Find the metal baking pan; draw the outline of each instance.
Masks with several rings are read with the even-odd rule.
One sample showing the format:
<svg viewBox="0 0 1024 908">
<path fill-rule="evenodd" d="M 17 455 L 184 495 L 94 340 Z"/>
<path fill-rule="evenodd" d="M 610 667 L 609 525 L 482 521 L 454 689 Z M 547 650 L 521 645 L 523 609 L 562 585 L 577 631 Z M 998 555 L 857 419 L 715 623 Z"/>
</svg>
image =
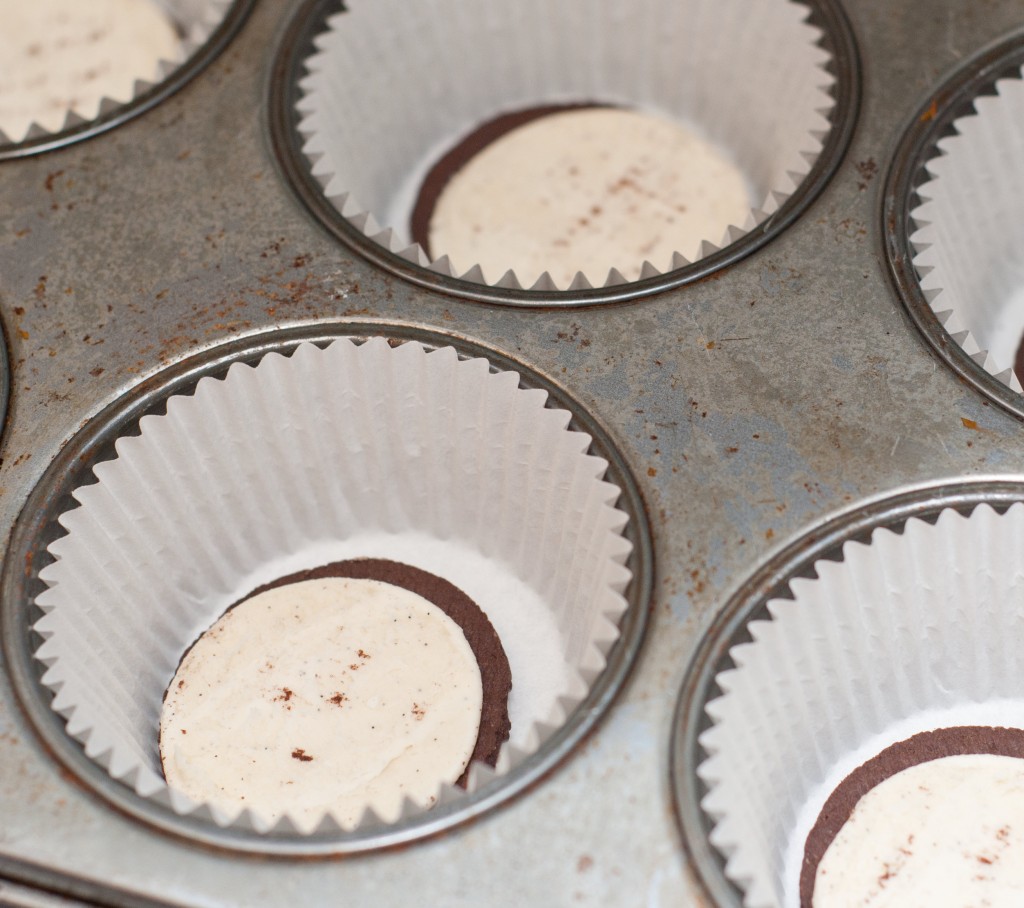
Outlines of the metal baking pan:
<svg viewBox="0 0 1024 908">
<path fill-rule="evenodd" d="M 82 142 L 0 164 L 0 306 L 10 359 L 10 400 L 0 453 L 0 523 L 6 538 L 47 467 L 88 420 L 165 368 L 231 340 L 279 327 L 377 319 L 445 333 L 495 348 L 564 386 L 603 425 L 638 483 L 652 525 L 655 572 L 649 632 L 622 694 L 587 739 L 530 789 L 473 821 L 409 846 L 359 855 L 297 859 L 238 854 L 152 828 L 93 793 L 50 752 L 16 695 L 7 664 L 0 674 L 0 875 L 0 899 L 19 905 L 73 903 L 219 905 L 348 903 L 381 905 L 584 904 L 712 905 L 688 862 L 674 818 L 670 771 L 673 713 L 688 662 L 724 604 L 793 540 L 862 501 L 930 482 L 989 474 L 1018 477 L 1024 465 L 1020 418 L 986 399 L 932 353 L 899 300 L 884 266 L 885 175 L 902 137 L 942 79 L 963 60 L 1021 25 L 1019 4 L 995 0 L 982 10 L 961 3 L 866 0 L 845 5 L 861 65 L 861 105 L 848 150 L 821 191 L 785 230 L 708 277 L 621 302 L 570 308 L 494 306 L 411 283 L 358 256 L 315 220 L 282 178 L 271 137 L 268 105 L 276 45 L 296 6 L 262 0 L 217 58 L 180 89 L 137 117 Z"/>
</svg>

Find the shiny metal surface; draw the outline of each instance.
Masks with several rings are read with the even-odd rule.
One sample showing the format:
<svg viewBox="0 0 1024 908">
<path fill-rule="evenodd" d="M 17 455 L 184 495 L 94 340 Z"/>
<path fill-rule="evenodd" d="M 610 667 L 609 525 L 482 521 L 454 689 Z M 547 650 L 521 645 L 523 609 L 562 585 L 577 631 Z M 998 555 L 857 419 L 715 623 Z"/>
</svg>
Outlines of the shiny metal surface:
<svg viewBox="0 0 1024 908">
<path fill-rule="evenodd" d="M 482 817 L 421 842 L 369 854 L 305 859 L 241 855 L 167 834 L 115 808 L 66 770 L 20 706 L 5 656 L 0 684 L 0 877 L 68 893 L 73 884 L 116 904 L 142 897 L 179 906 L 310 904 L 467 906 L 478 904 L 705 906 L 712 904 L 683 847 L 674 814 L 669 760 L 674 711 L 686 666 L 729 598 L 794 539 L 867 500 L 944 480 L 1024 476 L 1021 421 L 967 385 L 932 354 L 892 288 L 885 266 L 882 183 L 905 126 L 961 61 L 1024 23 L 1016 1 L 862 0 L 845 6 L 862 62 L 862 104 L 849 149 L 829 183 L 790 228 L 710 278 L 615 305 L 529 309 L 481 304 L 401 280 L 351 252 L 310 215 L 281 177 L 275 159 L 266 100 L 276 48 L 295 3 L 261 0 L 223 54 L 180 90 L 142 115 L 87 142 L 0 164 L 0 311 L 9 341 L 12 397 L 0 450 L 0 530 L 9 549 L 13 525 L 44 472 L 88 420 L 160 372 L 218 345 L 280 327 L 381 320 L 457 335 L 504 352 L 561 385 L 602 423 L 638 484 L 652 526 L 655 572 L 649 631 L 621 695 L 584 743 L 529 790 Z"/>
</svg>

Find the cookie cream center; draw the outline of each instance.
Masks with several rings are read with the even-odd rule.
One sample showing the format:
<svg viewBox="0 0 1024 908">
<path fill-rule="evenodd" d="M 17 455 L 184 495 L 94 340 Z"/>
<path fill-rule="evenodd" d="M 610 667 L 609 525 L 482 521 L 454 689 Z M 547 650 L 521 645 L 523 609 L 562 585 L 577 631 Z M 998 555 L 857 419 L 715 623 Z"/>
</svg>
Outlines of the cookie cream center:
<svg viewBox="0 0 1024 908">
<path fill-rule="evenodd" d="M 545 270 L 563 290 L 581 270 L 594 285 L 603 284 L 610 268 L 617 267 L 628 280 L 637 279 L 645 259 L 663 271 L 670 269 L 674 251 L 695 260 L 702 240 L 719 243 L 730 224 L 742 226 L 753 208 L 744 176 L 722 151 L 676 121 L 640 112 L 613 108 L 591 108 L 550 114 L 516 128 L 486 147 L 455 174 L 440 194 L 430 224 L 429 240 L 432 256 L 449 255 L 460 273 L 479 263 L 487 280 L 497 281 L 512 267 L 523 286 L 530 286 Z"/>
<path fill-rule="evenodd" d="M 1024 760 L 1003 756 L 980 754 L 951 756 L 918 764 L 889 777 L 864 795 L 823 856 L 816 875 L 812 903 L 815 908 L 833 908 L 855 905 L 859 908 L 904 908 L 909 905 L 948 906 L 984 905 L 1005 906 L 1024 904 Z"/>
<path fill-rule="evenodd" d="M 415 593 L 382 581 L 327 578 L 278 587 L 249 598 L 225 613 L 185 655 L 168 689 L 161 717 L 161 752 L 168 784 L 200 802 L 211 802 L 233 813 L 245 806 L 268 820 L 287 814 L 303 829 L 312 829 L 328 809 L 342 825 L 353 826 L 368 806 L 390 822 L 398 817 L 403 797 L 429 807 L 443 783 L 452 783 L 463 773 L 477 740 L 482 704 L 480 669 L 461 628 L 438 607 Z"/>
</svg>

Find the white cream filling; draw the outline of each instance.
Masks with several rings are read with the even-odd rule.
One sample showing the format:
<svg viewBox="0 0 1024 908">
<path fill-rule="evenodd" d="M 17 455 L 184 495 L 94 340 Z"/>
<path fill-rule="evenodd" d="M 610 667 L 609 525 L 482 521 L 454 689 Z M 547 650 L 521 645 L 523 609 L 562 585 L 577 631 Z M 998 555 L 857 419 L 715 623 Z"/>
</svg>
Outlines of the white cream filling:
<svg viewBox="0 0 1024 908">
<path fill-rule="evenodd" d="M 161 716 L 161 749 L 167 783 L 199 802 L 210 802 L 232 813 L 247 807 L 269 821 L 286 814 L 303 829 L 312 829 L 328 810 L 344 825 L 353 826 L 368 806 L 388 821 L 397 819 L 403 797 L 425 807 L 434 802 L 441 784 L 454 782 L 466 767 L 478 735 L 483 695 L 479 667 L 461 628 L 438 607 L 409 590 L 378 581 L 329 578 L 282 586 L 251 598 L 225 613 L 186 654 L 168 689 Z"/>
<path fill-rule="evenodd" d="M 125 103 L 132 98 L 136 79 L 155 80 L 160 60 L 178 60 L 182 45 L 169 17 L 151 0 L 0 0 L 0 127 L 13 141 L 22 141 L 33 121 L 52 132 L 62 128 L 69 109 L 88 119 L 95 117 L 104 96 Z"/>
<path fill-rule="evenodd" d="M 580 270 L 595 284 L 603 283 L 611 267 L 617 267 L 627 279 L 637 279 L 645 259 L 662 271 L 669 270 L 674 251 L 694 260 L 704 239 L 718 243 L 730 225 L 742 225 L 753 208 L 744 174 L 723 152 L 678 122 L 645 113 L 613 107 L 563 111 L 536 119 L 499 138 L 466 163 L 441 192 L 430 223 L 429 240 L 432 256 L 448 255 L 460 273 L 479 263 L 488 282 L 498 281 L 511 267 L 524 286 L 529 286 L 547 270 L 558 287 L 566 288 Z"/>
<path fill-rule="evenodd" d="M 982 908 L 1018 908 L 1024 904 L 1024 759 L 983 754 L 953 756 L 922 763 L 891 776 L 863 796 L 822 859 L 817 872 L 812 900 L 814 908 L 943 908 Z"/>
</svg>

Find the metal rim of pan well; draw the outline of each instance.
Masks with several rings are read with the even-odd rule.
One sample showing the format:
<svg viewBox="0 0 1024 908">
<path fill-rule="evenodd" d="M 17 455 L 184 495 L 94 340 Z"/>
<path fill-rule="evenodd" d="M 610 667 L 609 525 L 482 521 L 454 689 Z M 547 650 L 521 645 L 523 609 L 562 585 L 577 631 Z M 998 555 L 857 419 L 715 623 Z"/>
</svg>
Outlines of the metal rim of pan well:
<svg viewBox="0 0 1024 908">
<path fill-rule="evenodd" d="M 970 357 L 940 323 L 921 288 L 910 239 L 913 228 L 911 213 L 920 200 L 916 190 L 929 179 L 925 165 L 938 153 L 937 142 L 955 133 L 954 121 L 973 112 L 974 99 L 993 92 L 996 80 L 1009 77 L 1019 78 L 1024 59 L 1024 30 L 1018 30 L 988 45 L 956 68 L 950 76 L 936 88 L 914 113 L 906 125 L 888 172 L 882 200 L 882 233 L 887 274 L 910 318 L 938 358 L 962 380 L 1006 410 L 1024 419 L 1024 397 L 1001 382 Z"/>
<path fill-rule="evenodd" d="M 743 908 L 743 892 L 725 873 L 725 859 L 709 842 L 714 820 L 700 807 L 708 789 L 695 771 L 707 756 L 698 738 L 711 724 L 704 707 L 722 692 L 715 682 L 717 674 L 732 665 L 728 651 L 751 638 L 747 626 L 753 620 L 771 619 L 765 604 L 772 599 L 793 599 L 790 582 L 798 578 L 815 578 L 814 563 L 822 560 L 843 561 L 842 546 L 849 541 L 867 542 L 875 529 L 884 527 L 900 532 L 908 520 L 915 517 L 934 524 L 941 512 L 952 508 L 964 514 L 985 503 L 1001 512 L 1024 499 L 1024 479 L 995 476 L 968 480 L 936 481 L 865 501 L 810 529 L 767 560 L 730 595 L 703 634 L 688 666 L 673 716 L 669 761 L 670 784 L 677 821 L 687 859 L 704 896 L 717 908 Z"/>
<path fill-rule="evenodd" d="M 530 788 L 562 762 L 599 721 L 621 689 L 639 652 L 648 622 L 653 580 L 653 552 L 650 527 L 640 490 L 625 459 L 604 427 L 562 387 L 500 351 L 460 337 L 410 325 L 369 322 L 335 322 L 268 331 L 225 343 L 188 358 L 148 378 L 89 420 L 61 449 L 29 495 L 14 526 L 3 567 L 0 613 L 0 642 L 19 701 L 49 752 L 79 779 L 121 811 L 158 828 L 210 846 L 239 851 L 287 857 L 345 854 L 398 846 L 441 833 L 485 813 Z M 192 393 L 201 377 L 223 376 L 234 362 L 254 364 L 273 351 L 289 355 L 301 344 L 310 342 L 323 346 L 339 338 L 362 340 L 379 335 L 398 342 L 415 341 L 430 349 L 453 346 L 461 358 L 486 358 L 494 371 L 515 371 L 520 377 L 520 387 L 545 390 L 549 406 L 571 412 L 570 428 L 591 436 L 590 452 L 608 461 L 606 480 L 622 489 L 617 505 L 629 518 L 624 534 L 634 547 L 625 565 L 634 573 L 625 595 L 628 607 L 620 623 L 620 637 L 608 654 L 606 668 L 568 719 L 535 753 L 507 773 L 490 780 L 473 794 L 402 822 L 360 831 L 310 835 L 274 833 L 262 834 L 242 829 L 222 828 L 203 818 L 179 815 L 170 808 L 140 796 L 87 756 L 82 745 L 67 735 L 64 721 L 50 706 L 53 694 L 40 683 L 43 667 L 32 656 L 40 641 L 30 628 L 42 613 L 33 600 L 45 586 L 37 575 L 52 558 L 45 550 L 63 531 L 56 518 L 76 505 L 70 491 L 92 480 L 92 466 L 116 456 L 114 444 L 119 437 L 137 433 L 141 416 L 163 412 L 170 396 Z"/>
<path fill-rule="evenodd" d="M 218 56 L 244 23 L 257 0 L 234 0 L 222 21 L 203 44 L 169 75 L 132 100 L 106 113 L 76 125 L 19 142 L 0 143 L 0 161 L 17 159 L 58 149 L 109 131 L 153 108 L 180 89 L 199 73 Z"/>
<path fill-rule="evenodd" d="M 302 152 L 296 108 L 304 62 L 314 50 L 313 40 L 324 28 L 327 17 L 343 9 L 341 0 L 304 0 L 282 31 L 269 75 L 267 116 L 270 141 L 279 170 L 299 200 L 333 237 L 378 267 L 422 287 L 473 301 L 519 307 L 555 306 L 574 307 L 629 301 L 700 281 L 756 251 L 795 222 L 828 183 L 841 162 L 852 137 L 859 110 L 861 93 L 861 68 L 853 31 L 839 0 L 797 0 L 810 9 L 808 21 L 822 30 L 821 44 L 830 55 L 829 72 L 836 78 L 832 89 L 835 104 L 829 115 L 831 125 L 823 146 L 810 171 L 776 213 L 736 241 L 687 266 L 653 277 L 606 287 L 558 291 L 502 288 L 452 277 L 415 264 L 372 241 L 350 223 L 329 203 Z"/>
<path fill-rule="evenodd" d="M 11 385 L 10 358 L 8 351 L 6 330 L 0 321 L 0 439 L 2 439 L 7 420 L 8 409 L 10 404 Z"/>
</svg>

